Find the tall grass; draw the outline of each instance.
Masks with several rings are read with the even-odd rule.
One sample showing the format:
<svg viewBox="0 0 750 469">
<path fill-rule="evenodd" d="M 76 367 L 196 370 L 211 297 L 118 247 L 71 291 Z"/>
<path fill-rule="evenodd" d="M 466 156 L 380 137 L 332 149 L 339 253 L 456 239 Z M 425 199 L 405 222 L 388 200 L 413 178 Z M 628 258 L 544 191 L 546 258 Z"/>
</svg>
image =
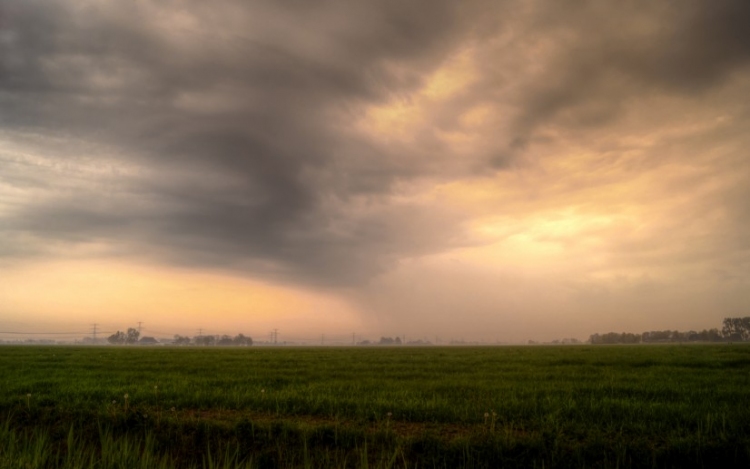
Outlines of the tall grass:
<svg viewBox="0 0 750 469">
<path fill-rule="evenodd" d="M 102 430 L 99 442 L 86 440 L 76 433 L 75 427 L 71 427 L 64 438 L 55 438 L 51 429 L 44 427 L 36 427 L 20 429 L 13 429 L 13 418 L 7 418 L 0 429 L 0 468 L 41 468 L 90 469 L 98 468 L 125 469 L 164 469 L 174 467 L 174 462 L 168 457 L 155 453 L 153 445 L 153 437 L 147 435 L 143 439 L 126 435 L 115 438 L 110 430 Z"/>
<path fill-rule="evenodd" d="M 655 464 L 660 467 L 742 466 L 750 464 L 750 346 L 720 344 L 700 346 L 669 346 L 446 348 L 237 349 L 0 347 L 0 417 L 7 416 L 0 434 L 0 467 L 453 467 L 581 467 L 638 467 Z"/>
</svg>

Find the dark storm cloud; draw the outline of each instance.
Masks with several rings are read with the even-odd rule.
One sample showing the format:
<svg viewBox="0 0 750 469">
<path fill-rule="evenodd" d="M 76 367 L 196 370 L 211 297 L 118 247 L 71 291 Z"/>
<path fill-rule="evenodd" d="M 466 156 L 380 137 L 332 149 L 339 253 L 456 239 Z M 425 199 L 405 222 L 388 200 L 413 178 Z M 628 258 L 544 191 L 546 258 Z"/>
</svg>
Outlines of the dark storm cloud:
<svg viewBox="0 0 750 469">
<path fill-rule="evenodd" d="M 255 3 L 251 9 L 238 2 L 219 2 L 208 8 L 200 2 L 114 5 L 70 2 L 16 2 L 3 7 L 4 57 L 0 79 L 1 122 L 4 130 L 54 135 L 61 139 L 101 142 L 105 151 L 115 149 L 118 156 L 102 155 L 107 164 L 139 167 L 138 175 L 105 176 L 126 188 L 109 195 L 84 183 L 75 191 L 59 190 L 45 200 L 15 208 L 5 219 L 5 232 L 24 232 L 45 241 L 108 240 L 176 262 L 256 269 L 265 264 L 285 275 L 323 283 L 356 281 L 384 268 L 397 253 L 416 252 L 451 241 L 435 235 L 411 241 L 400 238 L 414 230 L 413 224 L 428 217 L 412 213 L 418 208 L 388 208 L 378 215 L 346 215 L 337 206 L 346 206 L 353 197 L 384 198 L 394 180 L 413 171 L 406 165 L 388 165 L 375 148 L 336 131 L 347 123 L 346 106 L 374 102 L 419 86 L 424 73 L 437 66 L 455 35 L 466 29 L 466 21 L 450 2 L 402 5 L 399 1 L 372 6 L 333 2 L 322 5 L 284 5 Z M 75 165 L 93 164 L 68 150 L 59 157 Z M 345 215 L 344 229 L 330 227 Z M 5 179 L 6 184 L 17 185 L 19 179 Z M 380 160 L 372 171 L 372 158 Z"/>
<path fill-rule="evenodd" d="M 485 57 L 487 82 L 480 89 L 496 87 L 515 78 L 492 66 L 492 57 L 503 57 L 502 62 L 521 70 L 529 64 L 538 70 L 523 77 L 528 82 L 519 90 L 515 103 L 519 109 L 507 146 L 510 153 L 516 153 L 537 136 L 540 127 L 552 125 L 571 132 L 581 131 L 616 123 L 627 107 L 645 96 L 659 92 L 695 98 L 707 90 L 720 86 L 735 73 L 747 69 L 750 59 L 750 3 L 740 0 L 717 2 L 629 2 L 617 4 L 584 1 L 537 5 L 518 28 L 524 31 L 498 48 L 489 48 Z M 526 57 L 518 67 L 518 55 Z"/>
<path fill-rule="evenodd" d="M 606 7 L 597 2 L 570 2 L 528 7 L 526 3 L 438 2 L 211 2 L 58 2 L 18 0 L 0 6 L 0 124 L 11 140 L 22 134 L 48 136 L 61 142 L 56 149 L 33 144 L 43 159 L 79 167 L 69 171 L 45 167 L 45 178 L 33 176 L 43 164 L 0 175 L 5 184 L 19 188 L 26 180 L 48 185 L 40 197 L 30 197 L 12 205 L 0 228 L 8 252 L 29 252 L 29 238 L 40 247 L 51 243 L 104 241 L 120 250 L 188 265 L 225 267 L 322 284 L 357 284 L 388 268 L 397 259 L 437 251 L 467 242 L 461 224 L 467 216 L 413 202 L 393 202 L 396 186 L 425 178 L 448 180 L 466 175 L 488 156 L 504 168 L 525 153 L 546 123 L 572 131 L 616 120 L 624 102 L 652 89 L 687 94 L 709 89 L 748 63 L 747 2 L 700 3 Z M 411 146 L 389 146 L 365 139 L 349 128 L 363 108 L 416 92 L 432 72 L 466 43 L 476 48 L 481 78 L 431 118 L 435 126 L 451 130 L 461 112 L 479 103 L 508 102 L 515 106 L 509 134 L 491 137 L 481 155 L 445 170 L 441 165 L 452 157 L 427 131 Z M 540 73 L 513 67 L 537 61 Z M 492 40 L 506 33 L 512 37 L 498 48 Z M 80 185 L 65 182 L 71 176 L 81 178 Z"/>
</svg>

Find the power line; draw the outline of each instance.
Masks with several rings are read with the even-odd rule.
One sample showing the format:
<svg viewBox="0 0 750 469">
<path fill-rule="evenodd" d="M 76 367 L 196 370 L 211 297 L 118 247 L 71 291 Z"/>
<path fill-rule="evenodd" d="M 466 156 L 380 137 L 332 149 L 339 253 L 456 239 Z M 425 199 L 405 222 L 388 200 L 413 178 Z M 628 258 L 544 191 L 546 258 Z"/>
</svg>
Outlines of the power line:
<svg viewBox="0 0 750 469">
<path fill-rule="evenodd" d="M 151 334 L 162 335 L 174 335 L 174 332 L 169 332 L 157 331 L 146 328 L 145 331 L 145 333 Z"/>
<path fill-rule="evenodd" d="M 68 335 L 81 334 L 86 335 L 89 331 L 83 332 L 28 332 L 6 331 L 0 331 L 0 334 L 17 334 L 22 335 L 20 334 L 31 335 Z"/>
</svg>

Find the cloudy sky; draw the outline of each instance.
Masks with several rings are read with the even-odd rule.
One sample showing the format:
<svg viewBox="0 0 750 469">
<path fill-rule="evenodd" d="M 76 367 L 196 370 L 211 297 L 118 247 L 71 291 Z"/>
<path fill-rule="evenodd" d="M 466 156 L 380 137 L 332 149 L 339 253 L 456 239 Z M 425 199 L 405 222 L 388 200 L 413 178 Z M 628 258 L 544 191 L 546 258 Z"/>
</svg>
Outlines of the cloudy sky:
<svg viewBox="0 0 750 469">
<path fill-rule="evenodd" d="M 585 337 L 594 332 L 718 328 L 724 316 L 750 315 L 750 25 L 750 2 L 450 1 L 205 1 L 0 0 L 0 329 L 7 331 L 119 329 L 141 322 L 152 333 L 243 332 L 262 339 L 275 327 L 281 338 L 406 336 L 410 338 L 517 341 Z"/>
</svg>

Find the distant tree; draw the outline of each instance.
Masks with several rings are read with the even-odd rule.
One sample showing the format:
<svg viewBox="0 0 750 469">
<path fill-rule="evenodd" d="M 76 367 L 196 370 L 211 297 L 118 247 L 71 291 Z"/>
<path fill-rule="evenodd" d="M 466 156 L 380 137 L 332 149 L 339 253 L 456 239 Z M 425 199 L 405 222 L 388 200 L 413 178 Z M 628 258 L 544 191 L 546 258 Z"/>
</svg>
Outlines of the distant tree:
<svg viewBox="0 0 750 469">
<path fill-rule="evenodd" d="M 620 343 L 629 344 L 640 343 L 641 341 L 641 335 L 639 334 L 627 333 L 622 333 L 620 339 Z"/>
<path fill-rule="evenodd" d="M 431 342 L 427 340 L 417 339 L 418 340 L 414 340 L 408 341 L 408 345 L 424 346 L 431 345 L 433 344 Z"/>
<path fill-rule="evenodd" d="M 672 340 L 673 332 L 668 330 L 663 331 L 654 331 L 644 332 L 642 335 L 642 342 L 646 343 L 659 342 L 668 342 Z"/>
<path fill-rule="evenodd" d="M 184 336 L 176 335 L 175 334 L 173 343 L 176 345 L 188 345 L 192 342 L 191 341 L 190 337 Z"/>
<path fill-rule="evenodd" d="M 125 343 L 128 344 L 133 344 L 137 343 L 140 335 L 140 333 L 137 329 L 133 328 L 128 328 Z"/>
<path fill-rule="evenodd" d="M 107 340 L 110 344 L 119 345 L 126 343 L 127 338 L 126 334 L 120 331 L 118 331 L 114 334 L 113 334 L 107 338 Z"/>
<path fill-rule="evenodd" d="M 388 345 L 401 344 L 401 340 L 398 336 L 395 340 L 391 337 L 381 337 L 380 341 L 379 342 L 380 345 Z"/>
<path fill-rule="evenodd" d="M 621 336 L 619 333 L 611 332 L 607 333 L 602 336 L 602 342 L 605 344 L 615 344 L 620 343 L 620 340 Z"/>
<path fill-rule="evenodd" d="M 196 336 L 193 340 L 193 341 L 196 345 L 211 346 L 215 344 L 215 337 L 211 335 L 205 335 L 203 336 Z"/>
<path fill-rule="evenodd" d="M 222 346 L 229 346 L 233 345 L 233 341 L 231 337 L 228 335 L 223 335 L 216 343 L 217 345 Z"/>
<path fill-rule="evenodd" d="M 690 331 L 685 333 L 688 341 L 695 342 L 712 342 L 721 341 L 722 339 L 720 332 L 716 328 L 709 330 L 705 329 L 699 332 L 694 331 Z"/>
<path fill-rule="evenodd" d="M 711 328 L 713 329 L 706 331 L 705 330 L 707 339 L 706 340 L 715 342 L 720 341 L 723 339 L 719 330 L 715 328 Z"/>
<path fill-rule="evenodd" d="M 252 338 L 251 338 L 240 333 L 232 339 L 232 341 L 233 345 L 242 346 L 249 346 L 253 345 L 253 343 Z"/>
<path fill-rule="evenodd" d="M 605 334 L 594 334 L 590 336 L 589 343 L 594 344 L 629 344 L 640 343 L 642 339 L 642 334 L 608 332 Z"/>
<path fill-rule="evenodd" d="M 725 318 L 723 321 L 722 335 L 726 338 L 730 340 L 745 341 L 750 339 L 750 317 L 736 317 L 734 318 Z"/>
</svg>

